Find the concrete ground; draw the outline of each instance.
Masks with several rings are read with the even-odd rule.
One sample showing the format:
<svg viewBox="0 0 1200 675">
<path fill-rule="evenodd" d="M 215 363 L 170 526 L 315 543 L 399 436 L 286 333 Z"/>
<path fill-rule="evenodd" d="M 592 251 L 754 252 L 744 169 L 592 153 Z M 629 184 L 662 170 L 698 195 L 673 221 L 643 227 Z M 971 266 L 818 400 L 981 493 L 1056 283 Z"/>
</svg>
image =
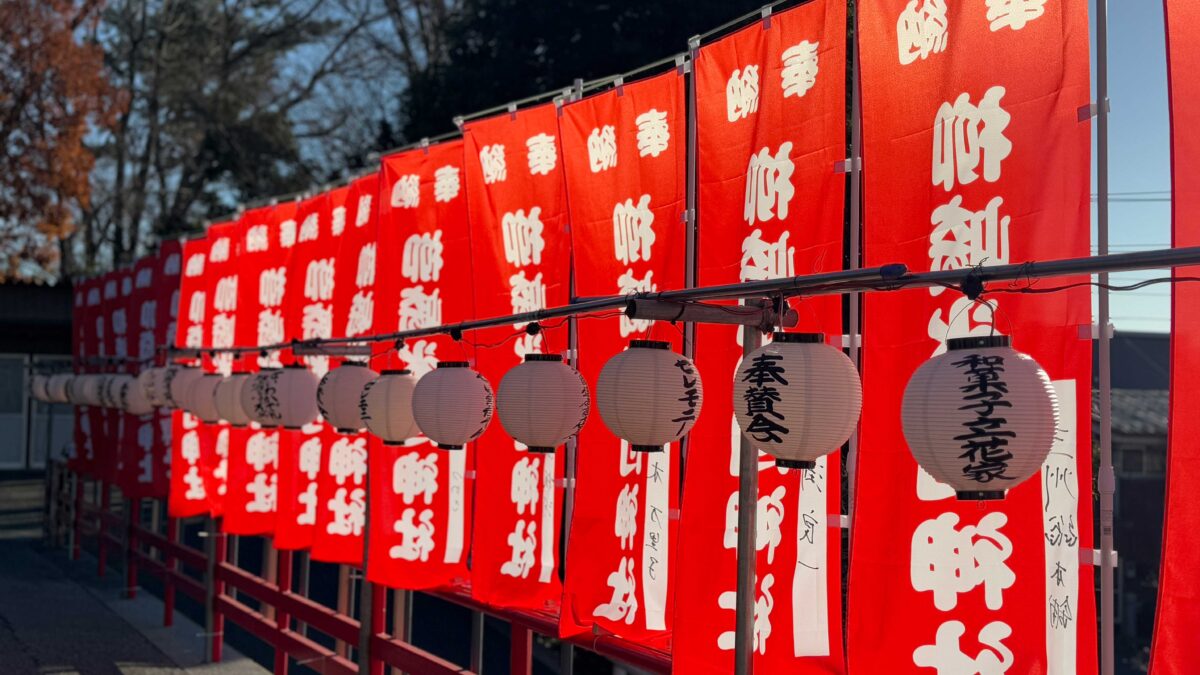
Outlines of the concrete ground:
<svg viewBox="0 0 1200 675">
<path fill-rule="evenodd" d="M 110 570 L 105 579 L 97 579 L 95 559 L 86 556 L 76 563 L 69 560 L 64 550 L 46 548 L 42 542 L 42 479 L 0 480 L 0 675 L 117 675 L 161 675 L 187 673 L 211 675 L 257 675 L 268 671 L 226 646 L 223 664 L 203 664 L 203 630 L 177 612 L 173 628 L 162 628 L 162 602 L 142 591 L 136 599 L 124 598 L 120 572 Z"/>
</svg>

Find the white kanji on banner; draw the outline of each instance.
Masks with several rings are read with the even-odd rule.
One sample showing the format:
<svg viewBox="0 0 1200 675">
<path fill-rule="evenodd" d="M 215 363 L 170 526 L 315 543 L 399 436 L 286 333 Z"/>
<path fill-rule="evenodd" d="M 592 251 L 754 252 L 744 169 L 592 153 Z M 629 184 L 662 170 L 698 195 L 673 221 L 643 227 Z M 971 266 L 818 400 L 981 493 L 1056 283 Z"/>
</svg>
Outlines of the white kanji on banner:
<svg viewBox="0 0 1200 675">
<path fill-rule="evenodd" d="M 936 669 L 936 675 L 1004 675 L 1014 662 L 1013 654 L 1002 641 L 1013 633 L 1009 625 L 1001 621 L 990 622 L 979 631 L 977 642 L 983 647 L 973 658 L 963 653 L 960 641 L 966 630 L 962 622 L 954 620 L 942 623 L 937 631 L 935 644 L 919 646 L 913 653 L 913 663 L 919 667 Z"/>
<path fill-rule="evenodd" d="M 435 172 L 434 198 L 438 202 L 449 202 L 459 195 L 461 188 L 460 172 L 459 168 L 451 165 L 439 167 Z"/>
<path fill-rule="evenodd" d="M 1011 154 L 1012 142 L 1003 134 L 1012 117 L 999 104 L 1005 93 L 1004 86 L 993 86 L 986 91 L 978 105 L 972 104 L 968 93 L 961 93 L 953 103 L 943 101 L 936 114 L 933 129 L 932 180 L 934 185 L 942 185 L 947 192 L 957 185 L 964 185 L 974 182 L 978 177 L 977 170 L 982 160 L 984 181 L 995 182 L 1001 178 L 1001 162 Z"/>
<path fill-rule="evenodd" d="M 668 148 L 670 133 L 667 121 L 667 112 L 652 108 L 634 118 L 637 129 L 637 145 L 640 157 L 657 157 Z"/>
<path fill-rule="evenodd" d="M 767 222 L 776 217 L 782 220 L 787 218 L 789 204 L 795 193 L 792 183 L 792 177 L 795 167 L 789 155 L 793 146 L 791 141 L 783 142 L 773 156 L 766 146 L 750 157 L 746 179 L 744 217 L 748 225 L 753 225 L 757 222 Z"/>
<path fill-rule="evenodd" d="M 731 73 L 726 86 L 726 104 L 727 118 L 729 122 L 734 122 L 744 118 L 757 111 L 759 99 L 759 65 L 748 65 L 743 69 L 736 69 Z"/>
<path fill-rule="evenodd" d="M 421 458 L 418 452 L 412 452 L 398 457 L 393 464 L 393 491 L 402 498 L 406 505 L 412 505 L 417 497 L 421 497 L 425 505 L 430 505 L 438 489 L 438 455 L 432 452 Z"/>
<path fill-rule="evenodd" d="M 609 574 L 607 582 L 612 591 L 612 597 L 608 602 L 597 605 L 593 611 L 593 615 L 613 621 L 623 621 L 628 625 L 632 625 L 636 619 L 638 604 L 636 591 L 637 587 L 636 577 L 634 572 L 635 562 L 632 557 L 622 557 L 617 570 Z"/>
<path fill-rule="evenodd" d="M 528 150 L 527 157 L 530 175 L 547 175 L 555 169 L 557 161 L 557 153 L 555 137 L 544 133 L 540 133 L 526 140 Z"/>
<path fill-rule="evenodd" d="M 656 238 L 653 228 L 654 214 L 649 208 L 651 199 L 650 194 L 642 194 L 635 206 L 632 197 L 614 205 L 612 218 L 613 224 L 615 258 L 626 265 L 640 260 L 649 261 L 651 257 L 651 250 Z"/>
<path fill-rule="evenodd" d="M 745 281 L 774 279 L 795 276 L 794 259 L 795 248 L 788 246 L 789 232 L 783 232 L 775 243 L 763 239 L 761 230 L 756 228 L 743 240 L 740 270 L 740 280 Z"/>
<path fill-rule="evenodd" d="M 770 636 L 772 631 L 770 616 L 774 606 L 774 599 L 771 592 L 774 582 L 774 575 L 768 572 L 759 582 L 759 592 L 754 605 L 753 634 L 753 640 L 752 649 L 762 655 L 767 652 L 767 640 Z M 727 591 L 721 593 L 718 599 L 718 607 L 732 612 L 736 610 L 736 591 Z M 725 631 L 720 634 L 717 641 L 719 649 L 726 651 L 734 649 L 735 643 L 735 631 Z"/>
<path fill-rule="evenodd" d="M 986 605 L 990 610 L 997 610 L 1003 607 L 1003 590 L 1011 587 L 1017 578 L 1006 562 L 1013 549 L 1011 540 L 1000 531 L 1007 522 L 1007 515 L 1001 512 L 990 512 L 980 519 L 977 526 L 965 525 L 958 530 L 959 515 L 947 511 L 936 518 L 922 522 L 913 533 L 910 570 L 910 578 L 914 591 L 933 591 L 934 605 L 939 611 L 948 611 L 956 608 L 959 594 L 968 592 L 983 585 Z"/>
<path fill-rule="evenodd" d="M 993 197 L 982 211 L 974 211 L 962 207 L 962 197 L 957 195 L 948 203 L 934 209 L 931 220 L 934 227 L 929 236 L 930 246 L 931 271 L 959 269 L 981 265 L 1003 265 L 1010 263 L 1009 234 L 1010 216 L 1000 216 L 999 212 L 1004 200 L 1000 197 Z M 940 286 L 929 288 L 932 295 L 939 295 L 945 288 Z"/>
<path fill-rule="evenodd" d="M 442 230 L 438 229 L 431 233 L 412 234 L 406 241 L 403 251 L 400 274 L 414 282 L 421 282 L 438 281 L 443 264 L 443 257 Z"/>
<path fill-rule="evenodd" d="M 505 151 L 505 146 L 500 144 L 482 146 L 479 156 L 484 183 L 489 184 L 505 181 L 507 175 Z"/>
<path fill-rule="evenodd" d="M 393 523 L 393 531 L 402 536 L 401 544 L 390 546 L 389 553 L 390 558 L 411 561 L 427 561 L 430 553 L 435 545 L 433 537 L 435 530 L 433 523 L 434 513 L 432 509 L 423 509 L 418 516 L 415 508 L 405 508 L 400 518 Z"/>
<path fill-rule="evenodd" d="M 1026 24 L 1042 16 L 1045 10 L 1046 0 L 986 0 L 987 11 L 986 17 L 989 22 L 989 27 L 992 32 L 998 31 L 1004 28 L 1010 28 L 1015 31 L 1024 28 Z"/>
<path fill-rule="evenodd" d="M 615 167 L 617 163 L 617 148 L 615 127 L 610 124 L 593 129 L 587 138 L 587 150 L 590 168 L 593 173 L 597 173 Z"/>
<path fill-rule="evenodd" d="M 501 216 L 501 227 L 506 261 L 516 266 L 521 267 L 531 264 L 540 264 L 542 259 L 541 254 L 545 247 L 543 235 L 544 225 L 540 219 L 541 207 L 535 206 L 530 208 L 527 215 L 523 209 L 505 213 Z"/>
<path fill-rule="evenodd" d="M 908 65 L 920 59 L 926 59 L 930 54 L 943 52 L 946 48 L 948 21 L 945 0 L 910 0 L 897 21 L 897 39 L 900 65 Z"/>
<path fill-rule="evenodd" d="M 419 205 L 420 195 L 420 176 L 415 174 L 410 174 L 398 178 L 394 184 L 391 195 L 391 206 L 401 208 L 414 208 Z"/>
<path fill-rule="evenodd" d="M 811 42 L 805 40 L 785 50 L 782 55 L 783 66 L 781 77 L 784 98 L 791 96 L 799 98 L 804 96 L 815 84 L 819 68 L 818 58 L 819 42 Z"/>
</svg>

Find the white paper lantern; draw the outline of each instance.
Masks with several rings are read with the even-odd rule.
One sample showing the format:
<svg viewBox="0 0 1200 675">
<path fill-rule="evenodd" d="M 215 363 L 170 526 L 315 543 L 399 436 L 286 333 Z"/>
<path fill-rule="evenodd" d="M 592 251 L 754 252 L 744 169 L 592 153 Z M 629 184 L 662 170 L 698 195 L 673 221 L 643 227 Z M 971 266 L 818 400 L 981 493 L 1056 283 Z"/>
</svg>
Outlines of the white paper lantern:
<svg viewBox="0 0 1200 675">
<path fill-rule="evenodd" d="M 251 421 L 241 404 L 241 396 L 243 388 L 252 376 L 248 373 L 232 373 L 217 384 L 214 394 L 214 401 L 219 417 L 228 422 L 231 426 L 239 428 L 247 426 Z"/>
<path fill-rule="evenodd" d="M 87 395 L 90 391 L 94 391 L 94 386 L 93 382 L 95 375 L 87 373 L 74 375 L 68 384 L 67 393 L 68 402 L 78 406 L 87 406 Z"/>
<path fill-rule="evenodd" d="M 169 406 L 169 380 L 175 376 L 168 372 L 175 367 L 153 367 L 144 370 L 139 373 L 137 380 L 143 395 L 152 405 L 160 407 Z"/>
<path fill-rule="evenodd" d="M 377 378 L 378 374 L 362 363 L 347 362 L 336 368 L 331 370 L 321 379 L 316 394 L 316 400 L 320 413 L 335 430 L 344 434 L 356 434 L 365 427 L 360 406 L 364 386 Z"/>
<path fill-rule="evenodd" d="M 85 374 L 79 378 L 79 385 L 73 389 L 73 401 L 78 405 L 82 405 L 92 407 L 98 407 L 102 405 L 102 391 L 105 381 L 105 377 L 100 374 Z"/>
<path fill-rule="evenodd" d="M 901 413 L 904 437 L 917 463 L 935 479 L 952 487 L 960 500 L 1003 499 L 1005 492 L 1039 471 L 1053 445 L 1059 417 L 1057 397 L 1049 377 L 1034 359 L 1011 348 L 1006 336 L 949 339 L 948 350 L 919 366 L 905 389 Z"/>
<path fill-rule="evenodd" d="M 412 400 L 417 381 L 409 370 L 384 370 L 378 378 L 364 384 L 360 398 L 359 413 L 368 431 L 381 439 L 385 445 L 403 445 L 407 440 L 421 435 L 421 431 L 414 418 Z"/>
<path fill-rule="evenodd" d="M 205 374 L 199 367 L 189 366 L 168 368 L 165 379 L 166 405 L 172 407 L 190 411 L 187 398 L 193 384 Z"/>
<path fill-rule="evenodd" d="M 215 396 L 216 388 L 224 377 L 215 373 L 205 373 L 193 383 L 185 398 L 186 404 L 184 409 L 194 415 L 204 423 L 218 423 L 222 420 L 215 402 Z"/>
<path fill-rule="evenodd" d="M 578 371 L 563 362 L 561 356 L 552 354 L 527 354 L 525 362 L 509 370 L 502 379 L 498 387 L 496 408 L 499 420 L 506 432 L 515 440 L 526 445 L 531 452 L 552 453 L 583 427 L 590 410 L 590 397 L 587 384 Z"/>
<path fill-rule="evenodd" d="M 71 373 L 59 373 L 54 375 L 50 376 L 47 386 L 47 392 L 49 396 L 49 400 L 54 403 L 70 403 L 69 392 L 70 385 L 75 376 Z"/>
<path fill-rule="evenodd" d="M 633 340 L 627 350 L 614 356 L 604 366 L 597 380 L 596 402 L 602 420 L 612 433 L 629 442 L 633 451 L 660 452 L 666 444 L 679 440 L 691 429 L 700 413 L 703 400 L 703 388 L 700 374 L 691 360 L 671 350 L 668 342 Z"/>
<path fill-rule="evenodd" d="M 121 389 L 128 383 L 136 381 L 133 376 L 125 374 L 114 374 L 109 375 L 104 385 L 103 394 L 103 406 L 111 408 L 122 409 Z"/>
<path fill-rule="evenodd" d="M 290 365 L 281 369 L 263 370 L 243 387 L 242 404 L 249 416 L 264 426 L 281 426 L 287 429 L 298 429 L 318 419 L 319 415 L 316 400 L 316 391 L 319 381 L 314 373 L 299 365 Z"/>
<path fill-rule="evenodd" d="M 32 398 L 41 402 L 49 402 L 48 386 L 49 376 L 37 373 L 30 378 L 29 387 L 29 393 Z"/>
<path fill-rule="evenodd" d="M 806 469 L 813 468 L 817 459 L 841 447 L 853 433 L 861 413 L 862 391 L 858 373 L 850 359 L 840 350 L 825 343 L 823 333 L 774 333 L 773 340 L 747 355 L 735 376 L 733 403 L 738 426 L 756 448 L 773 456 L 780 467 Z"/>
<path fill-rule="evenodd" d="M 462 449 L 467 443 L 476 439 L 484 432 L 491 420 L 494 407 L 494 398 L 491 386 L 483 376 L 470 368 L 468 362 L 463 361 L 439 362 L 436 369 L 424 375 L 417 383 L 413 393 L 412 407 L 415 421 L 425 435 L 443 449 Z"/>
<path fill-rule="evenodd" d="M 118 398 L 119 407 L 131 415 L 142 416 L 152 413 L 156 407 L 147 400 L 142 387 L 136 378 L 131 377 L 121 385 Z"/>
</svg>

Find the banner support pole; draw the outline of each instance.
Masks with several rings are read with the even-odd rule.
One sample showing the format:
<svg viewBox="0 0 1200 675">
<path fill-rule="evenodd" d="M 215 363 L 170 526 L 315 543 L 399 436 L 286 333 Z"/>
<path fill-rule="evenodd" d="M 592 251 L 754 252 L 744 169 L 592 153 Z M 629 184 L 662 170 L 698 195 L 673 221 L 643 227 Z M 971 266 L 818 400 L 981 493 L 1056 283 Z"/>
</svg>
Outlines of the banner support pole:
<svg viewBox="0 0 1200 675">
<path fill-rule="evenodd" d="M 756 548 L 758 484 L 758 452 L 745 435 L 741 433 L 739 448 L 739 472 L 736 599 L 735 670 L 736 675 L 749 675 L 753 674 L 754 642 L 754 619 L 756 592 Z M 743 347 L 743 359 L 761 345 L 761 334 L 758 327 L 744 325 L 742 329 Z"/>
<path fill-rule="evenodd" d="M 1101 591 L 1101 630 L 1100 639 L 1101 675 L 1113 675 L 1115 671 L 1114 613 L 1115 596 L 1113 555 L 1114 545 L 1113 518 L 1115 476 L 1112 459 L 1111 410 L 1110 316 L 1109 293 L 1106 287 L 1110 277 L 1106 271 L 1098 274 L 1098 319 L 1099 323 L 1098 356 L 1100 406 L 1100 465 L 1097 484 L 1100 505 Z M 1107 0 L 1096 0 L 1097 113 L 1097 253 L 1103 257 L 1109 253 L 1108 61 L 1107 26 Z"/>
<path fill-rule="evenodd" d="M 849 207 L 848 226 L 849 232 L 848 269 L 855 270 L 861 268 L 861 188 L 862 184 L 861 139 L 861 99 L 859 83 L 860 72 L 858 47 L 856 39 L 851 47 L 852 56 L 850 84 L 851 90 L 849 180 Z M 861 312 L 862 292 L 853 292 L 848 295 L 848 323 L 847 328 L 849 356 L 857 371 L 861 374 Z M 846 502 L 846 513 L 851 529 L 853 525 L 857 473 L 859 432 L 857 424 L 849 440 L 845 470 L 847 477 Z M 857 22 L 857 11 L 854 15 Z"/>
</svg>

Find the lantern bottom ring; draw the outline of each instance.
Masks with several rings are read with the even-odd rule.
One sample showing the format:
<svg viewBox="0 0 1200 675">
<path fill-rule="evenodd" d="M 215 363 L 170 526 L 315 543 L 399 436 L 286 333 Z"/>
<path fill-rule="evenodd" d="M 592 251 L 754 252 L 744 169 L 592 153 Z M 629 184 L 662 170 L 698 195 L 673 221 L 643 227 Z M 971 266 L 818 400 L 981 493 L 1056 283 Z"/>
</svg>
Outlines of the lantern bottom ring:
<svg viewBox="0 0 1200 675">
<path fill-rule="evenodd" d="M 557 449 L 555 447 L 541 446 L 527 446 L 526 450 L 531 453 L 550 454 L 554 453 Z"/>
<path fill-rule="evenodd" d="M 439 449 L 450 450 L 461 450 L 465 447 L 463 445 L 447 444 L 438 443 L 437 446 Z"/>
<path fill-rule="evenodd" d="M 382 441 L 382 445 L 389 447 L 404 447 L 407 445 L 407 441 L 388 441 L 384 440 L 386 441 Z"/>
<path fill-rule="evenodd" d="M 660 445 L 635 445 L 630 446 L 632 451 L 637 452 L 642 452 L 651 453 L 662 452 L 664 446 Z"/>
<path fill-rule="evenodd" d="M 961 501 L 988 501 L 1001 500 L 1005 499 L 1006 492 L 1002 490 L 997 491 L 979 490 L 974 491 L 956 491 L 956 498 Z"/>
<path fill-rule="evenodd" d="M 792 469 L 809 470 L 815 469 L 816 465 L 816 462 L 811 460 L 795 460 L 777 457 L 775 459 L 776 467 Z"/>
<path fill-rule="evenodd" d="M 355 435 L 361 432 L 361 429 L 343 428 L 335 428 L 335 432 L 345 435 Z"/>
</svg>

